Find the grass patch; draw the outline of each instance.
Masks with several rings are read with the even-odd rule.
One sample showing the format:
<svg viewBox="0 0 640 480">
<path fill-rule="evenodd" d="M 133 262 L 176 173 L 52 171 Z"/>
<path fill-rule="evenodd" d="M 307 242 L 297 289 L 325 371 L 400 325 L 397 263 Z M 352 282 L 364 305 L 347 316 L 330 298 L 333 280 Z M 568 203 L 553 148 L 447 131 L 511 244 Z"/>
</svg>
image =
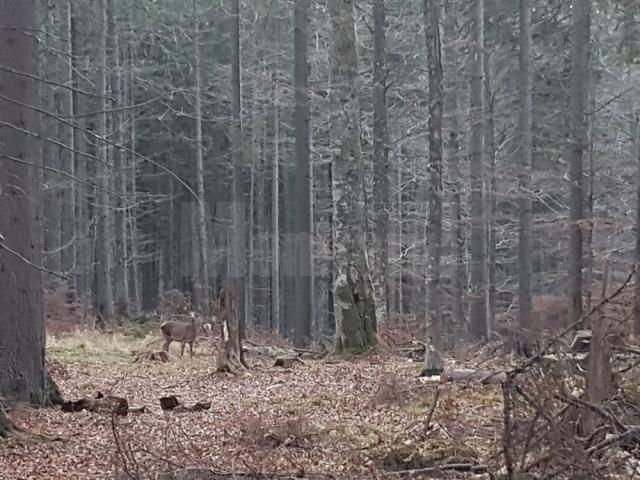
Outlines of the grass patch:
<svg viewBox="0 0 640 480">
<path fill-rule="evenodd" d="M 52 336 L 47 338 L 47 353 L 53 358 L 64 363 L 97 364 L 114 364 L 131 363 L 131 352 L 143 350 L 154 339 L 149 335 L 143 337 L 128 335 L 121 333 L 106 334 L 102 332 L 86 330 L 74 332 L 73 334 L 60 336 Z"/>
</svg>

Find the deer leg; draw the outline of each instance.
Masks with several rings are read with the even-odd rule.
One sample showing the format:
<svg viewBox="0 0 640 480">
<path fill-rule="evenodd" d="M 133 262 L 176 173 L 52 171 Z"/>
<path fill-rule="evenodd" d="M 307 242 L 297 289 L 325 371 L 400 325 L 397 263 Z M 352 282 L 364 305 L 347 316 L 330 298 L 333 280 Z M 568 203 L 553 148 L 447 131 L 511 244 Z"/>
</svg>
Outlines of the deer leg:
<svg viewBox="0 0 640 480">
<path fill-rule="evenodd" d="M 182 342 L 181 345 L 181 357 L 183 356 L 185 348 L 185 342 Z"/>
<path fill-rule="evenodd" d="M 190 355 L 192 359 L 193 357 L 193 342 L 191 342 L 189 343 L 190 349 Z"/>
<path fill-rule="evenodd" d="M 166 352 L 170 351 L 169 350 L 169 346 L 172 341 L 170 338 L 165 338 L 165 342 L 163 346 L 163 350 Z"/>
</svg>

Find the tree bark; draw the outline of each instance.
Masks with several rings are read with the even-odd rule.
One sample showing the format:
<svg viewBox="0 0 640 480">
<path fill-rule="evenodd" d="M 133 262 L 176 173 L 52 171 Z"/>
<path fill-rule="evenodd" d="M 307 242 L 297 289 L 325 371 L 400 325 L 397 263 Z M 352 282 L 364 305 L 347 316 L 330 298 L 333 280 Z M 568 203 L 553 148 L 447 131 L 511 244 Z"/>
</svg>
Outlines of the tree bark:
<svg viewBox="0 0 640 480">
<path fill-rule="evenodd" d="M 197 276 L 204 297 L 200 303 L 201 314 L 208 315 L 209 297 L 209 284 L 208 257 L 207 253 L 208 245 L 207 226 L 206 205 L 204 181 L 203 137 L 202 130 L 202 82 L 200 44 L 199 25 L 200 20 L 197 11 L 197 0 L 193 0 L 193 17 L 195 32 L 194 36 L 196 89 L 195 107 L 196 125 L 196 176 L 198 203 L 197 216 L 198 248 L 198 271 L 193 273 Z"/>
<path fill-rule="evenodd" d="M 41 171 L 29 165 L 38 166 L 40 155 L 40 143 L 33 137 L 6 127 L 0 127 L 0 219 L 0 305 L 2 312 L 0 319 L 0 366 L 0 396 L 13 400 L 41 404 L 46 400 L 45 335 L 43 316 L 42 275 L 38 268 L 42 263 L 41 199 Z M 34 76 L 38 74 L 38 46 L 36 37 L 23 33 L 36 30 L 36 2 L 32 0 L 0 0 L 0 11 L 4 12 L 3 27 L 0 31 L 0 65 Z M 0 100 L 0 121 L 23 128 L 29 132 L 40 133 L 40 119 L 38 113 L 17 104 L 38 105 L 38 85 L 35 80 L 1 71 L 0 78 L 2 93 L 11 100 Z"/>
<path fill-rule="evenodd" d="M 520 30 L 519 47 L 519 133 L 518 144 L 519 150 L 517 156 L 520 160 L 519 170 L 518 221 L 518 295 L 519 299 L 518 308 L 518 334 L 528 338 L 531 325 L 531 312 L 532 308 L 531 285 L 532 266 L 531 249 L 531 202 L 529 194 L 531 179 L 532 157 L 532 124 L 531 120 L 532 110 L 532 84 L 530 60 L 531 28 L 531 9 L 528 0 L 519 0 L 519 26 Z M 522 345 L 522 339 L 516 343 Z"/>
<path fill-rule="evenodd" d="M 112 291 L 111 252 L 111 233 L 109 203 L 109 179 L 111 174 L 108 164 L 108 146 L 103 142 L 98 146 L 100 162 L 98 167 L 97 190 L 96 194 L 97 200 L 98 217 L 96 233 L 96 276 L 95 280 L 96 286 L 95 290 L 96 312 L 98 316 L 98 324 L 102 326 L 111 321 L 114 315 L 114 308 Z M 108 35 L 107 28 L 109 15 L 108 10 L 108 0 L 101 0 L 100 5 L 102 19 L 101 34 L 101 69 L 98 75 L 97 89 L 101 98 L 101 112 L 99 116 L 99 133 L 102 138 L 107 138 L 108 128 L 107 114 L 108 108 L 107 98 L 109 94 L 107 80 L 108 58 Z"/>
<path fill-rule="evenodd" d="M 242 122 L 241 88 L 240 65 L 241 61 L 240 40 L 240 0 L 233 0 L 231 13 L 232 19 L 232 54 L 231 69 L 232 97 L 231 106 L 232 112 L 231 141 L 233 170 L 232 177 L 232 246 L 231 273 L 240 308 L 238 312 L 240 335 L 243 336 L 244 332 L 245 313 L 246 277 L 245 267 L 246 255 L 244 230 L 245 212 L 244 198 L 242 190 L 242 173 L 243 169 L 242 140 L 243 129 Z"/>
<path fill-rule="evenodd" d="M 442 363 L 439 359 L 439 353 L 442 346 L 442 318 L 441 277 L 443 194 L 442 179 L 442 155 L 443 76 L 439 22 L 440 18 L 439 4 L 434 0 L 424 0 L 424 15 L 426 38 L 427 60 L 429 68 L 429 157 L 427 169 L 429 174 L 427 197 L 428 212 L 426 225 L 427 261 L 426 289 L 427 293 L 427 347 L 425 351 L 425 369 L 442 368 Z"/>
<path fill-rule="evenodd" d="M 385 0 L 374 0 L 373 8 L 374 30 L 373 100 L 373 147 L 374 179 L 373 191 L 375 202 L 375 229 L 376 263 L 375 276 L 379 279 L 377 283 L 377 297 L 380 305 L 384 310 L 384 314 L 388 314 L 390 307 L 389 234 L 389 213 L 390 209 L 389 178 L 389 156 L 387 114 L 386 75 L 386 9 Z"/>
<path fill-rule="evenodd" d="M 582 315 L 582 226 L 584 201 L 583 196 L 583 156 L 587 143 L 587 137 L 585 113 L 588 87 L 587 83 L 589 67 L 591 2 L 586 0 L 575 4 L 572 10 L 571 46 L 571 82 L 570 115 L 569 123 L 570 127 L 570 139 L 568 147 L 569 179 L 570 183 L 570 209 L 569 213 L 570 229 L 568 269 L 569 283 L 568 293 L 569 301 L 569 323 L 578 322 L 578 330 L 582 325 L 579 321 Z"/>
<path fill-rule="evenodd" d="M 312 242 L 312 173 L 310 159 L 310 102 L 308 88 L 308 49 L 307 45 L 309 20 L 308 16 L 309 0 L 300 0 L 295 2 L 294 11 L 294 67 L 295 109 L 294 116 L 296 165 L 294 189 L 295 205 L 294 232 L 295 236 L 296 262 L 293 305 L 294 317 L 294 329 L 293 342 L 296 347 L 305 347 L 311 341 L 311 327 L 313 316 L 313 263 L 311 246 Z"/>
<path fill-rule="evenodd" d="M 274 127 L 273 149 L 274 147 L 272 170 L 271 197 L 271 329 L 277 333 L 281 333 L 280 290 L 280 231 L 279 227 L 280 217 L 279 201 L 280 191 L 280 167 L 279 108 L 278 85 L 277 80 L 274 79 Z"/>
<path fill-rule="evenodd" d="M 452 281 L 452 300 L 453 324 L 448 329 L 448 333 L 452 338 L 457 338 L 465 333 L 466 320 L 463 299 L 466 282 L 465 241 L 462 201 L 462 174 L 460 166 L 460 138 L 461 134 L 459 115 L 459 100 L 458 91 L 460 87 L 458 71 L 461 67 L 454 60 L 460 57 L 455 45 L 456 38 L 453 33 L 458 31 L 457 13 L 450 0 L 445 4 L 446 26 L 445 32 L 450 32 L 446 38 L 445 49 L 445 57 L 456 69 L 451 73 L 447 95 L 448 108 L 451 116 L 451 122 L 448 146 L 448 165 L 450 189 L 450 206 L 451 230 L 450 235 L 453 252 L 454 266 L 454 273 Z"/>
<path fill-rule="evenodd" d="M 126 207 L 127 181 L 124 169 L 124 152 L 117 148 L 113 148 L 114 180 L 115 186 L 113 190 L 115 195 L 114 228 L 114 249 L 113 272 L 115 308 L 118 315 L 128 317 L 130 308 L 127 265 L 126 224 Z M 124 106 L 123 85 L 123 80 L 121 72 L 120 45 L 118 26 L 118 20 L 115 14 L 113 0 L 109 0 L 109 19 L 111 40 L 113 47 L 112 55 L 115 72 L 112 76 L 112 91 L 116 99 L 115 110 L 112 115 L 112 123 L 115 131 L 118 144 L 123 145 L 123 116 L 122 111 L 117 109 Z"/>
<path fill-rule="evenodd" d="M 636 210 L 636 227 L 635 260 L 636 264 L 635 281 L 634 312 L 633 334 L 640 337 L 640 111 L 635 112 L 634 133 L 634 153 L 637 164 L 637 177 Z"/>
<path fill-rule="evenodd" d="M 471 188 L 470 200 L 471 218 L 471 274 L 470 327 L 472 340 L 487 339 L 487 320 L 485 302 L 486 281 L 485 272 L 485 265 L 486 241 L 483 192 L 484 173 L 483 162 L 483 76 L 484 20 L 484 0 L 474 0 L 473 13 L 473 41 L 470 65 L 471 72 L 470 101 L 471 132 L 470 137 L 470 166 Z"/>
<path fill-rule="evenodd" d="M 77 275 L 78 261 L 78 240 L 80 235 L 78 220 L 76 216 L 77 212 L 76 202 L 77 198 L 75 177 L 76 173 L 76 163 L 77 159 L 76 152 L 77 145 L 76 138 L 76 131 L 74 127 L 66 127 L 66 133 L 70 149 L 68 153 L 67 162 L 64 170 L 69 174 L 71 178 L 65 189 L 63 204 L 65 205 L 63 212 L 63 234 L 62 241 L 65 246 L 62 264 L 64 271 L 70 274 L 70 280 L 75 301 L 78 295 Z M 74 63 L 75 47 L 74 43 L 75 25 L 73 0 L 67 0 L 66 13 L 67 40 L 66 44 L 67 56 L 67 82 L 70 87 L 77 88 L 77 82 Z M 76 107 L 77 101 L 75 91 L 67 91 L 66 96 L 66 113 L 72 117 L 76 115 Z"/>
<path fill-rule="evenodd" d="M 332 86 L 330 98 L 331 108 L 331 126 L 333 193 L 335 238 L 334 243 L 334 313 L 336 320 L 336 351 L 362 352 L 376 343 L 376 313 L 373 288 L 366 245 L 363 177 L 364 171 L 360 141 L 358 92 L 360 85 L 354 15 L 354 0 L 329 0 L 329 11 L 332 34 L 330 57 Z"/>
<path fill-rule="evenodd" d="M 226 287 L 221 292 L 219 310 L 219 319 L 221 327 L 221 345 L 217 363 L 217 370 L 238 374 L 245 370 L 246 366 L 243 360 L 238 318 L 238 301 L 235 292 L 232 288 Z"/>
</svg>

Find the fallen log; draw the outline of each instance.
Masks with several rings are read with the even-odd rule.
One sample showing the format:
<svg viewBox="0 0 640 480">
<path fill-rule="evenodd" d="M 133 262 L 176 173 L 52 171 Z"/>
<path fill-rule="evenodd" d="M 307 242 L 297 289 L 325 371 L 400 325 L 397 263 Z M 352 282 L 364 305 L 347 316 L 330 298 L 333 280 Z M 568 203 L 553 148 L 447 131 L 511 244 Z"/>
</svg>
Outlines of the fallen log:
<svg viewBox="0 0 640 480">
<path fill-rule="evenodd" d="M 476 382 L 484 384 L 500 384 L 506 380 L 506 373 L 501 371 L 494 371 L 496 372 L 471 369 L 467 368 L 458 368 L 445 371 L 441 376 L 441 382 Z"/>
<path fill-rule="evenodd" d="M 268 474 L 254 472 L 248 473 L 235 473 L 219 472 L 211 469 L 201 468 L 188 468 L 181 470 L 156 474 L 156 479 L 159 480 L 254 480 L 258 479 L 273 480 L 328 480 L 336 477 L 321 474 L 305 476 L 296 475 Z"/>
<path fill-rule="evenodd" d="M 169 356 L 167 352 L 163 351 L 150 351 L 146 352 L 141 352 L 136 354 L 132 363 L 136 363 L 145 360 L 153 362 L 158 362 L 165 363 L 170 361 Z"/>
<path fill-rule="evenodd" d="M 449 478 L 446 472 L 473 473 L 475 474 L 488 473 L 488 466 L 481 464 L 459 463 L 453 463 L 451 464 L 447 464 L 410 470 L 405 470 L 389 472 L 386 475 L 394 477 L 399 477 L 405 479 L 429 478 Z"/>
<path fill-rule="evenodd" d="M 62 404 L 62 411 L 67 412 L 77 412 L 85 410 L 97 413 L 104 413 L 122 415 L 127 415 L 129 411 L 129 407 L 128 402 L 124 397 L 110 396 L 101 396 L 95 399 L 83 398 L 73 401 L 67 401 Z"/>
<path fill-rule="evenodd" d="M 191 405 L 184 405 L 178 400 L 176 396 L 171 395 L 171 396 L 162 397 L 159 399 L 161 407 L 163 411 L 173 411 L 179 413 L 192 412 L 196 412 L 205 410 L 209 410 L 211 406 L 211 402 L 197 402 Z"/>
</svg>

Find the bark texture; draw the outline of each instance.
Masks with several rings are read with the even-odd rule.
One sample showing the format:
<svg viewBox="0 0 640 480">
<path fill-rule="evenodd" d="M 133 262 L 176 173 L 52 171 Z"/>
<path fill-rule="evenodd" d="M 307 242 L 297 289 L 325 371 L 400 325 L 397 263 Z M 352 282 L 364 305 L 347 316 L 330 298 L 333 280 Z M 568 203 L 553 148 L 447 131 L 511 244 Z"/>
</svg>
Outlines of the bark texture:
<svg viewBox="0 0 640 480">
<path fill-rule="evenodd" d="M 576 2 L 572 11 L 571 46 L 571 91 L 569 119 L 570 131 L 570 142 L 568 148 L 570 204 L 569 213 L 570 228 L 568 270 L 569 323 L 577 322 L 582 315 L 582 265 L 583 239 L 581 223 L 584 217 L 583 178 L 583 157 L 587 144 L 587 127 L 585 113 L 587 102 L 590 41 L 591 1 Z"/>
<path fill-rule="evenodd" d="M 330 53 L 331 75 L 332 80 L 330 98 L 332 109 L 331 123 L 333 199 L 335 237 L 334 242 L 334 312 L 336 324 L 336 351 L 362 352 L 376 343 L 376 313 L 373 287 L 366 245 L 365 206 L 363 178 L 364 172 L 360 141 L 360 118 L 358 94 L 360 87 L 360 77 L 358 71 L 358 55 L 354 19 L 355 0 L 329 0 L 329 11 L 332 34 L 332 41 Z"/>
<path fill-rule="evenodd" d="M 426 278 L 427 302 L 427 343 L 432 345 L 436 352 L 435 356 L 429 347 L 425 351 L 425 368 L 442 367 L 441 362 L 435 362 L 442 343 L 442 318 L 441 277 L 443 196 L 442 175 L 442 155 L 443 71 L 442 67 L 441 46 L 439 23 L 440 15 L 438 2 L 434 0 L 424 0 L 424 15 L 426 36 L 427 58 L 429 69 L 429 146 L 427 203 L 428 207 L 426 228 L 427 256 L 427 273 Z"/>
<path fill-rule="evenodd" d="M 519 143 L 518 157 L 520 161 L 519 169 L 518 224 L 518 291 L 519 295 L 518 324 L 518 334 L 528 338 L 528 331 L 531 325 L 531 312 L 532 308 L 531 287 L 532 264 L 531 253 L 531 201 L 529 195 L 532 159 L 532 135 L 531 126 L 532 104 L 531 92 L 532 84 L 530 67 L 531 15 L 529 0 L 519 0 L 519 24 L 520 28 L 519 51 Z M 522 339 L 516 343 L 522 345 Z"/>
<path fill-rule="evenodd" d="M 40 156 L 40 143 L 28 135 L 6 127 L 0 127 L 0 244 L 0 305 L 2 312 L 0 319 L 0 366 L 0 395 L 9 399 L 40 404 L 44 402 L 46 389 L 45 350 L 45 335 L 43 319 L 42 276 L 37 268 L 42 262 L 41 203 L 41 172 L 29 165 L 38 165 Z M 22 29 L 36 29 L 36 2 L 32 0 L 0 0 L 0 11 L 4 12 L 3 27 L 0 31 L 0 65 L 36 76 L 38 47 L 35 37 L 23 34 Z M 17 104 L 37 105 L 38 86 L 35 80 L 2 71 L 0 75 L 1 94 L 11 100 L 0 100 L 0 121 L 20 127 L 30 132 L 40 132 L 40 118 L 36 113 Z"/>
<path fill-rule="evenodd" d="M 373 100 L 373 158 L 374 178 L 373 193 L 375 201 L 375 241 L 376 251 L 375 255 L 376 265 L 375 274 L 378 279 L 377 292 L 377 298 L 385 313 L 389 313 L 390 303 L 389 241 L 389 213 L 390 209 L 389 176 L 389 148 L 388 141 L 386 79 L 386 35 L 385 31 L 386 11 L 386 0 L 374 0 L 373 8 L 374 30 Z"/>
<path fill-rule="evenodd" d="M 483 190 L 484 175 L 483 160 L 484 143 L 483 138 L 483 79 L 484 15 L 484 0 L 474 0 L 473 11 L 473 41 L 470 64 L 471 74 L 470 97 L 470 114 L 471 128 L 469 149 L 470 159 L 471 192 L 470 196 L 471 224 L 471 268 L 470 331 L 472 339 L 477 340 L 487 337 L 487 321 L 485 301 L 486 293 L 485 261 L 486 243 Z"/>
<path fill-rule="evenodd" d="M 308 16 L 309 0 L 297 0 L 294 9 L 294 63 L 295 109 L 294 115 L 295 127 L 295 153 L 296 157 L 295 174 L 295 207 L 294 229 L 296 249 L 296 263 L 293 304 L 294 312 L 294 346 L 303 347 L 311 341 L 311 327 L 313 316 L 313 266 L 311 245 L 312 221 L 312 173 L 310 159 L 310 102 L 308 88 L 308 51 L 307 44 L 309 20 Z"/>
</svg>

